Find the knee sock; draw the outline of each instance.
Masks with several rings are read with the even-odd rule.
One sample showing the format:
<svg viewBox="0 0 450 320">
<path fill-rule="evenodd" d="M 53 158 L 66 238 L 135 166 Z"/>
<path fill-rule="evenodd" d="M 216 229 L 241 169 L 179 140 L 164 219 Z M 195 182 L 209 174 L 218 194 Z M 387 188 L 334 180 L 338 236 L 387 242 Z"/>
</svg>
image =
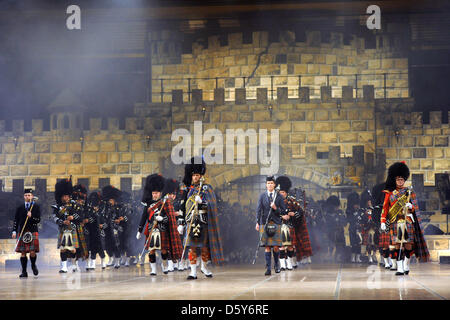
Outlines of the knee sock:
<svg viewBox="0 0 450 320">
<path fill-rule="evenodd" d="M 192 264 L 196 264 L 197 262 L 197 254 L 195 250 L 191 249 L 189 252 L 188 257 L 191 265 Z"/>
<path fill-rule="evenodd" d="M 288 249 L 287 256 L 291 258 L 292 258 L 294 254 L 294 251 L 293 250 L 289 251 Z"/>
<path fill-rule="evenodd" d="M 155 263 L 156 261 L 156 255 L 154 254 L 149 254 L 149 259 L 150 263 Z"/>
<path fill-rule="evenodd" d="M 31 266 L 34 267 L 35 267 L 35 264 L 37 259 L 37 255 L 33 256 L 30 256 Z"/>
<path fill-rule="evenodd" d="M 20 260 L 22 268 L 22 272 L 25 273 L 27 268 L 27 262 L 28 260 L 26 256 L 22 257 L 21 256 Z"/>
<path fill-rule="evenodd" d="M 202 261 L 206 262 L 210 260 L 211 258 L 210 252 L 209 248 L 205 247 L 201 249 L 201 255 Z"/>
<path fill-rule="evenodd" d="M 271 268 L 271 252 L 269 251 L 270 252 L 265 252 L 266 268 L 270 270 Z"/>
<path fill-rule="evenodd" d="M 161 253 L 161 259 L 163 260 L 167 260 L 169 255 L 168 253 Z"/>
<path fill-rule="evenodd" d="M 68 256 L 67 253 L 68 252 L 60 252 L 61 261 L 67 261 Z"/>
</svg>

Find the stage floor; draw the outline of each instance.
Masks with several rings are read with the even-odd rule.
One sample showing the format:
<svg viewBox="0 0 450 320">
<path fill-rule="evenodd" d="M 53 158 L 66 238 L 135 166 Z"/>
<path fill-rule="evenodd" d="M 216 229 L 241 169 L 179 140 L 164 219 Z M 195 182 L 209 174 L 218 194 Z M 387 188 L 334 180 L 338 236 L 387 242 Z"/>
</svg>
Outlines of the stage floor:
<svg viewBox="0 0 450 320">
<path fill-rule="evenodd" d="M 33 276 L 29 266 L 27 279 L 19 279 L 19 270 L 7 268 L 0 271 L 0 300 L 118 300 L 183 300 L 187 299 L 198 300 L 276 300 L 280 299 L 311 300 L 448 300 L 450 296 L 450 265 L 432 263 L 411 265 L 411 273 L 407 276 L 395 276 L 395 272 L 376 266 L 344 264 L 313 264 L 265 277 L 263 265 L 213 267 L 214 278 L 207 278 L 199 272 L 197 280 L 191 281 L 186 280 L 189 271 L 176 271 L 165 275 L 161 272 L 156 276 L 149 276 L 149 264 L 145 265 L 102 270 L 97 265 L 97 270 L 86 272 L 83 267 L 82 272 L 59 274 L 57 268 L 41 268 L 38 278 Z"/>
</svg>

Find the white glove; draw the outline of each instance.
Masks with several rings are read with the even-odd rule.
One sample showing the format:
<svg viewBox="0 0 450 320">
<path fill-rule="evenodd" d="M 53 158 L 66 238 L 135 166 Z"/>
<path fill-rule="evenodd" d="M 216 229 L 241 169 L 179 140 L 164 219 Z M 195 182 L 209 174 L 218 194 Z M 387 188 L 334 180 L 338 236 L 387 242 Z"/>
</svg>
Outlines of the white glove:
<svg viewBox="0 0 450 320">
<path fill-rule="evenodd" d="M 196 195 L 195 200 L 196 202 L 200 204 L 201 202 L 202 204 L 202 200 L 200 196 L 198 195 Z"/>
<path fill-rule="evenodd" d="M 407 203 L 406 206 L 407 209 L 412 209 L 413 207 L 411 203 Z"/>
<path fill-rule="evenodd" d="M 137 240 L 138 238 L 138 241 L 141 237 L 141 233 L 139 232 L 137 232 L 136 237 Z"/>
<path fill-rule="evenodd" d="M 381 223 L 381 230 L 384 231 L 386 230 L 386 224 L 385 223 Z"/>
<path fill-rule="evenodd" d="M 159 222 L 161 222 L 163 219 L 163 217 L 159 215 L 154 218 Z"/>
<path fill-rule="evenodd" d="M 183 225 L 179 225 L 177 228 L 178 231 L 180 235 L 183 235 L 184 227 Z"/>
</svg>

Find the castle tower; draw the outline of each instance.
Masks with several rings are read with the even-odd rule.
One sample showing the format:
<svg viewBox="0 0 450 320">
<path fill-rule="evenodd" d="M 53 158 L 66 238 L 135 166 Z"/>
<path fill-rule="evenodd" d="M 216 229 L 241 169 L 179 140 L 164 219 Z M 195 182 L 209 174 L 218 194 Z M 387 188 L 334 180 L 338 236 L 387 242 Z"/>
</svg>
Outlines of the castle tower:
<svg viewBox="0 0 450 320">
<path fill-rule="evenodd" d="M 86 109 L 86 107 L 78 97 L 68 88 L 65 88 L 47 108 L 50 113 L 50 129 L 53 135 L 62 137 L 62 140 L 67 140 L 78 139 L 82 137 L 83 127 L 83 114 Z"/>
</svg>

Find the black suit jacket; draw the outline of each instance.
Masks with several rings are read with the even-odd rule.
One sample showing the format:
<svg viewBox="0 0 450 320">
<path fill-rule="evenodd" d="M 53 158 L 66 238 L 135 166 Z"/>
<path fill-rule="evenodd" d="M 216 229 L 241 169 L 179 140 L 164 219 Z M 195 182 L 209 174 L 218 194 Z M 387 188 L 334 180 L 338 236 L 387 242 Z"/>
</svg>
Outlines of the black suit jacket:
<svg viewBox="0 0 450 320">
<path fill-rule="evenodd" d="M 38 232 L 38 224 L 40 221 L 40 208 L 38 204 L 34 202 L 31 212 L 31 218 L 29 218 L 25 227 L 24 232 L 30 231 L 31 232 Z M 13 231 L 15 231 L 18 237 L 22 229 L 27 217 L 27 211 L 24 204 L 20 205 L 22 206 L 17 207 L 13 227 Z"/>
<path fill-rule="evenodd" d="M 269 197 L 266 190 L 259 197 L 258 201 L 257 210 L 257 218 L 256 222 L 260 225 L 264 225 L 266 221 L 268 215 L 271 208 L 270 205 L 271 205 Z M 283 215 L 286 211 L 286 205 L 284 200 L 282 196 L 278 193 L 275 199 L 275 204 L 278 210 L 272 210 L 272 212 L 269 221 L 271 220 L 278 224 L 282 224 L 281 216 L 283 212 Z"/>
</svg>

